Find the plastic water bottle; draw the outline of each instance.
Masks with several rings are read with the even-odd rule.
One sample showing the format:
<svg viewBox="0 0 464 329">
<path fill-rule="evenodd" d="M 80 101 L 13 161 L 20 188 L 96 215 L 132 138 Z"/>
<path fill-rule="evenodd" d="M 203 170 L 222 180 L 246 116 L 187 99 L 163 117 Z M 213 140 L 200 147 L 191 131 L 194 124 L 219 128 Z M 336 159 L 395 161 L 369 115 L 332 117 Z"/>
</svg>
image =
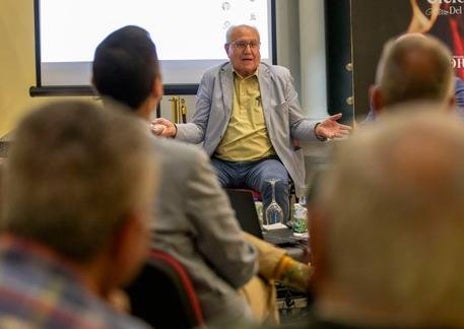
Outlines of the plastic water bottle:
<svg viewBox="0 0 464 329">
<path fill-rule="evenodd" d="M 306 192 L 307 188 L 305 187 L 303 192 L 300 194 L 303 194 L 299 197 L 298 201 L 299 202 L 294 205 L 294 210 L 293 223 L 292 228 L 294 233 L 298 234 L 302 234 L 307 232 L 308 230 L 307 224 L 308 220 L 308 212 L 306 206 L 307 201 L 306 198 Z"/>
</svg>

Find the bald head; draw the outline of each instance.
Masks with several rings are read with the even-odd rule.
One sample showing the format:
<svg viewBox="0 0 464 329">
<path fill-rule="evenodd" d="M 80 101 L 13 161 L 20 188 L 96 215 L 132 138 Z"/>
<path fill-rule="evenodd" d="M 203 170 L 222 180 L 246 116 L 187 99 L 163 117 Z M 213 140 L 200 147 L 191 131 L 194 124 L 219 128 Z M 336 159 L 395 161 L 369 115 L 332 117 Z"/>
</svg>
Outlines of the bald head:
<svg viewBox="0 0 464 329">
<path fill-rule="evenodd" d="M 375 126 L 367 127 L 339 145 L 330 168 L 323 178 L 314 213 L 319 214 L 314 220 L 316 243 L 314 247 L 316 266 L 323 274 L 316 276 L 321 308 L 336 304 L 348 314 L 375 324 L 394 325 L 446 325 L 455 324 L 463 318 L 459 310 L 464 307 L 464 265 L 460 260 L 464 250 L 464 128 L 461 123 L 432 106 L 428 107 L 407 104 L 408 110 L 385 115 Z M 420 111 L 420 115 L 410 115 L 415 111 Z"/>
<path fill-rule="evenodd" d="M 437 102 L 452 103 L 453 99 L 454 74 L 451 63 L 452 55 L 448 48 L 440 41 L 434 37 L 416 33 L 403 35 L 386 43 L 383 50 L 377 69 L 376 82 L 376 88 L 372 95 L 374 106 L 377 111 L 385 107 L 409 101 L 420 100 L 429 100 Z"/>
</svg>

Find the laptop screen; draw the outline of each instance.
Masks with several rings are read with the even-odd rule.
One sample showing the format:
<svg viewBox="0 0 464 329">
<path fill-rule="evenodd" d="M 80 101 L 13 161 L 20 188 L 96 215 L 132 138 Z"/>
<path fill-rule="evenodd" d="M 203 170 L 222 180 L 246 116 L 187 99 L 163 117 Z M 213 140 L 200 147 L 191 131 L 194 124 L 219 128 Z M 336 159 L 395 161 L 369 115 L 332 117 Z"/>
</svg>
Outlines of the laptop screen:
<svg viewBox="0 0 464 329">
<path fill-rule="evenodd" d="M 251 191 L 242 189 L 225 189 L 230 199 L 231 205 L 234 210 L 242 230 L 259 238 L 263 240 L 263 235 L 261 229 L 258 216 L 255 205 L 252 193 Z"/>
</svg>

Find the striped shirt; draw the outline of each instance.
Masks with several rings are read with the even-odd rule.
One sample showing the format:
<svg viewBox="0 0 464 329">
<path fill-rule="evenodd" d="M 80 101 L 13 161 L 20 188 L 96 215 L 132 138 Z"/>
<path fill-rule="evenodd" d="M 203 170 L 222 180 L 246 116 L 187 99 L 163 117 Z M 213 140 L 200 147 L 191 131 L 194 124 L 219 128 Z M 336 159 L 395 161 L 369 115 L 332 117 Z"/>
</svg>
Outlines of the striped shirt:
<svg viewBox="0 0 464 329">
<path fill-rule="evenodd" d="M 32 245 L 19 242 L 14 239 L 1 240 L 0 247 L 0 328 L 43 329 L 121 329 L 125 328 L 142 329 L 149 329 L 149 326 L 115 310 L 87 289 L 70 269 L 51 258 L 33 249 Z"/>
</svg>

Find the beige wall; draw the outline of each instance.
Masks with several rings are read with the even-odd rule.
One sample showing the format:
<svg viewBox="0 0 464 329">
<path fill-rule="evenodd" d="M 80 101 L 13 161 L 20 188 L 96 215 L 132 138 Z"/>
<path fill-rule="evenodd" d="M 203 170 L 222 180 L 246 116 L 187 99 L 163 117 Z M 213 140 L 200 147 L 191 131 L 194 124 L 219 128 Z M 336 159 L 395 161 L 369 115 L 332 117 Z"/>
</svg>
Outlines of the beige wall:
<svg viewBox="0 0 464 329">
<path fill-rule="evenodd" d="M 29 87 L 35 85 L 35 58 L 33 0 L 0 0 L 0 40 L 2 45 L 0 48 L 0 138 L 15 128 L 19 118 L 39 104 L 52 99 L 58 99 L 58 97 L 29 97 Z"/>
<path fill-rule="evenodd" d="M 11 131 L 21 117 L 35 106 L 46 101 L 58 99 L 58 97 L 29 97 L 29 88 L 35 84 L 35 60 L 33 0 L 0 0 L 0 40 L 2 44 L 0 48 L 0 137 Z M 323 62 L 319 61 L 320 53 L 324 48 L 323 42 L 315 45 L 309 50 L 305 50 L 309 45 L 313 45 L 315 40 L 319 40 L 322 33 L 319 28 L 303 26 L 303 30 L 316 33 L 316 37 L 307 33 L 298 33 L 299 25 L 299 20 L 294 18 L 297 15 L 304 17 L 312 17 L 316 4 L 319 11 L 323 6 L 323 0 L 311 0 L 312 6 L 304 5 L 308 0 L 277 0 L 278 63 L 285 66 L 289 67 L 296 80 L 296 86 L 299 91 L 304 111 L 312 118 L 319 118 L 326 115 L 325 94 L 313 86 L 322 85 L 319 74 L 313 74 L 317 69 L 325 67 Z M 170 104 L 165 96 L 161 104 L 162 115 L 169 119 L 171 115 Z M 311 72 L 302 72 L 299 63 L 300 53 L 304 53 L 303 63 L 311 66 Z M 186 97 L 190 116 L 194 109 L 194 101 L 193 96 Z M 300 91 L 300 80 L 306 83 L 310 78 L 318 80 L 316 84 L 308 82 Z M 312 89 L 311 97 L 307 97 L 308 89 Z M 318 20 L 318 24 L 323 25 L 322 21 Z M 317 52 L 312 51 L 313 47 Z M 326 71 L 322 69 L 322 73 Z"/>
</svg>

